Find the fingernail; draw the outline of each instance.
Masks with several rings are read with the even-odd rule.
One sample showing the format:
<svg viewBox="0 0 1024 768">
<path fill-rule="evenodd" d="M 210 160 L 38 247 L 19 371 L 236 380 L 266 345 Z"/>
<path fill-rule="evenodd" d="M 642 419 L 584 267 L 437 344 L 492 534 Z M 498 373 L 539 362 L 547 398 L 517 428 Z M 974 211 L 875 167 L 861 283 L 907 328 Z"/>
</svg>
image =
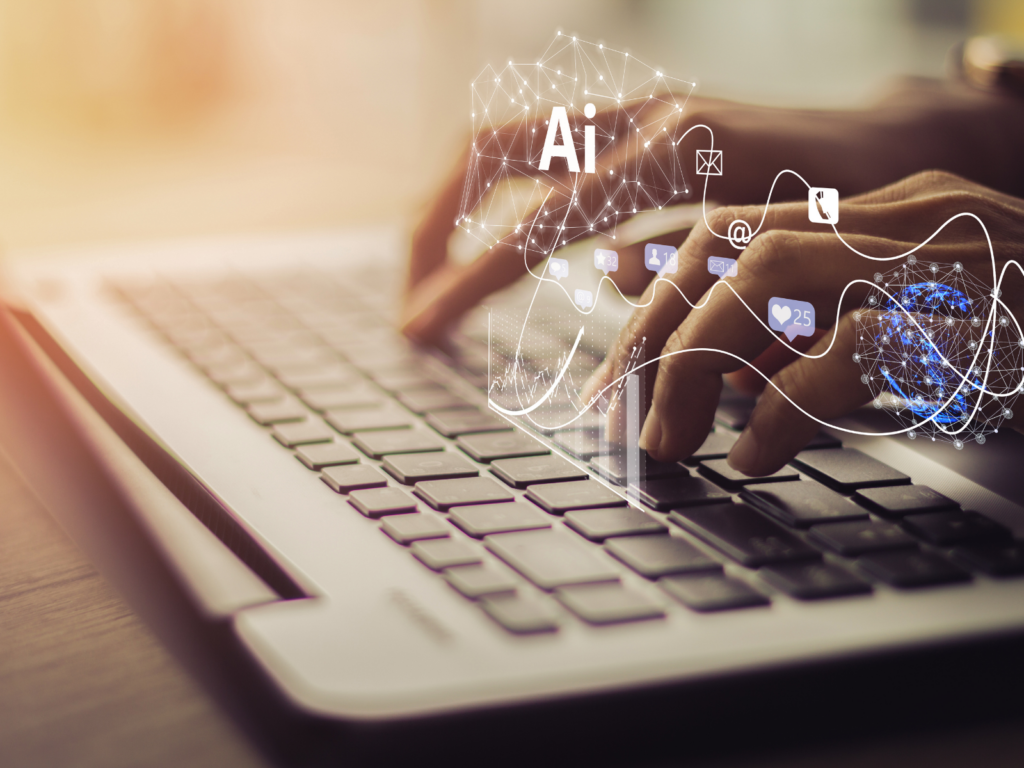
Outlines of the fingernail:
<svg viewBox="0 0 1024 768">
<path fill-rule="evenodd" d="M 744 430 L 728 455 L 728 463 L 734 470 L 750 475 L 755 471 L 760 452 L 760 446 L 754 433 L 749 427 Z"/>
<path fill-rule="evenodd" d="M 662 428 L 659 416 L 655 405 L 652 403 L 648 413 L 638 441 L 639 447 L 647 452 L 654 458 L 658 458 L 662 436 Z"/>
</svg>

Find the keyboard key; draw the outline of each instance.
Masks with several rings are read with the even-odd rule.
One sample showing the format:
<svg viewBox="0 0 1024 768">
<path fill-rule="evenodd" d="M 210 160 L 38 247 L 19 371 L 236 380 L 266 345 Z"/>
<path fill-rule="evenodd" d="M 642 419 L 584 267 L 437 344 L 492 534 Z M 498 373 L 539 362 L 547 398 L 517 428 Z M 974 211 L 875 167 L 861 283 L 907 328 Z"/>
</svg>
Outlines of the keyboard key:
<svg viewBox="0 0 1024 768">
<path fill-rule="evenodd" d="M 309 469 L 319 471 L 326 467 L 359 463 L 359 456 L 348 444 L 339 442 L 331 443 L 314 444 L 299 447 L 296 451 L 296 457 Z"/>
<path fill-rule="evenodd" d="M 736 397 L 734 398 L 724 398 L 720 401 L 715 413 L 715 420 L 731 429 L 739 431 L 747 426 L 751 414 L 755 406 L 754 398 L 744 397 Z"/>
<path fill-rule="evenodd" d="M 407 413 L 385 408 L 383 409 L 352 410 L 329 411 L 326 415 L 328 423 L 343 434 L 352 434 L 357 432 L 382 430 L 407 429 L 412 426 L 414 418 Z"/>
<path fill-rule="evenodd" d="M 970 567 L 992 576 L 1007 576 L 1024 574 L 1024 543 L 1018 542 L 990 542 L 957 547 L 954 551 L 956 558 Z"/>
<path fill-rule="evenodd" d="M 499 595 L 510 595 L 515 593 L 518 585 L 514 577 L 489 565 L 479 565 L 475 566 L 461 566 L 448 569 L 444 572 L 444 576 L 450 585 L 466 597 L 474 599 Z"/>
<path fill-rule="evenodd" d="M 337 493 L 346 493 L 360 489 L 383 487 L 387 485 L 387 478 L 377 468 L 367 465 L 334 466 L 325 468 L 320 478 Z"/>
<path fill-rule="evenodd" d="M 837 448 L 842 447 L 842 441 L 821 430 L 804 448 L 804 450 L 810 450 L 828 448 Z"/>
<path fill-rule="evenodd" d="M 532 437 L 517 431 L 473 434 L 460 436 L 456 441 L 458 446 L 475 460 L 484 463 L 489 463 L 494 460 L 545 455 L 550 454 L 550 450 Z"/>
<path fill-rule="evenodd" d="M 642 481 L 639 486 L 631 486 L 631 491 L 635 493 L 641 501 L 656 509 L 661 510 L 710 504 L 732 503 L 730 494 L 702 477 L 686 476 Z"/>
<path fill-rule="evenodd" d="M 408 454 L 444 451 L 445 445 L 432 434 L 423 430 L 410 429 L 406 430 L 388 430 L 360 432 L 353 435 L 353 444 L 371 458 L 380 459 L 393 454 Z"/>
<path fill-rule="evenodd" d="M 796 457 L 795 464 L 809 475 L 843 493 L 851 493 L 862 488 L 910 484 L 910 480 L 908 476 L 869 456 L 853 448 L 836 448 L 800 452 Z"/>
<path fill-rule="evenodd" d="M 768 605 L 770 600 L 745 583 L 720 573 L 666 576 L 658 581 L 659 585 L 668 593 L 690 609 L 700 612 L 709 612 Z"/>
<path fill-rule="evenodd" d="M 413 491 L 436 509 L 444 511 L 456 506 L 513 501 L 515 497 L 494 480 L 484 477 L 473 477 L 469 478 L 427 481 L 418 483 Z"/>
<path fill-rule="evenodd" d="M 276 372 L 291 369 L 295 370 L 312 368 L 332 363 L 337 361 L 337 357 L 324 348 L 298 346 L 288 343 L 270 343 L 266 344 L 250 343 L 248 348 L 253 357 L 266 367 Z"/>
<path fill-rule="evenodd" d="M 247 358 L 240 348 L 231 344 L 224 344 L 213 346 L 206 346 L 188 351 L 187 356 L 193 363 L 203 369 L 247 362 Z"/>
<path fill-rule="evenodd" d="M 321 390 L 331 390 L 346 386 L 359 381 L 359 375 L 351 369 L 344 368 L 340 364 L 336 364 L 328 368 L 279 373 L 278 378 L 284 385 L 293 390 L 307 394 Z"/>
<path fill-rule="evenodd" d="M 557 615 L 552 606 L 541 601 L 516 597 L 494 597 L 481 600 L 481 606 L 488 615 L 507 630 L 517 634 L 526 634 L 557 631 L 558 626 Z"/>
<path fill-rule="evenodd" d="M 446 437 L 453 438 L 461 435 L 484 432 L 508 431 L 513 428 L 505 421 L 490 414 L 475 410 L 458 410 L 454 411 L 440 411 L 429 414 L 426 418 L 427 423 Z"/>
<path fill-rule="evenodd" d="M 959 508 L 956 502 L 926 486 L 912 485 L 863 489 L 856 492 L 853 499 L 871 510 L 881 515 L 891 517 L 900 517 L 910 514 L 930 512 Z"/>
<path fill-rule="evenodd" d="M 411 485 L 423 481 L 476 477 L 479 473 L 478 469 L 458 454 L 443 452 L 424 454 L 403 454 L 387 456 L 383 462 L 383 468 L 401 483 Z"/>
<path fill-rule="evenodd" d="M 948 546 L 963 543 L 990 540 L 1009 540 L 1011 536 L 1010 531 L 1001 525 L 975 512 L 964 512 L 957 510 L 909 515 L 903 518 L 902 523 L 906 530 L 929 543 L 941 546 Z"/>
<path fill-rule="evenodd" d="M 967 581 L 971 578 L 970 574 L 934 553 L 911 550 L 868 554 L 857 559 L 856 563 L 867 572 L 889 585 L 900 588 L 913 588 Z"/>
<path fill-rule="evenodd" d="M 559 483 L 536 485 L 528 488 L 526 496 L 550 513 L 561 514 L 569 510 L 616 506 L 625 506 L 627 501 L 599 482 L 592 480 L 582 480 Z"/>
<path fill-rule="evenodd" d="M 814 482 L 805 481 L 788 483 L 747 486 L 741 494 L 741 498 L 790 526 L 805 528 L 822 522 L 836 522 L 862 519 L 866 520 L 868 516 L 865 510 L 829 488 Z"/>
<path fill-rule="evenodd" d="M 312 391 L 302 394 L 301 398 L 306 405 L 315 410 L 321 412 L 335 410 L 356 409 L 363 410 L 383 406 L 386 401 L 380 394 L 360 388 L 347 388 L 345 389 L 329 389 Z"/>
<path fill-rule="evenodd" d="M 258 381 L 264 379 L 266 375 L 261 367 L 251 361 L 221 365 L 206 368 L 205 372 L 208 378 L 218 385 L 224 387 Z"/>
<path fill-rule="evenodd" d="M 566 525 L 592 541 L 601 542 L 610 537 L 666 533 L 668 529 L 665 525 L 644 512 L 632 507 L 581 510 L 566 512 L 565 517 Z"/>
<path fill-rule="evenodd" d="M 715 431 L 710 433 L 698 450 L 690 457 L 683 462 L 688 465 L 695 466 L 705 460 L 726 458 L 737 439 L 737 435 L 726 431 Z"/>
<path fill-rule="evenodd" d="M 427 389 L 398 393 L 398 400 L 413 412 L 421 415 L 435 411 L 446 410 L 453 410 L 473 407 L 462 398 L 442 388 L 438 387 L 437 389 Z"/>
<path fill-rule="evenodd" d="M 252 419 L 262 426 L 269 426 L 280 423 L 303 421 L 309 415 L 307 410 L 297 401 L 287 398 L 282 400 L 260 403 L 255 403 L 247 407 L 247 411 Z"/>
<path fill-rule="evenodd" d="M 319 420 L 310 419 L 302 422 L 278 424 L 271 431 L 274 438 L 286 447 L 292 448 L 297 446 L 315 443 L 325 443 L 333 441 L 334 434 L 324 423 Z"/>
<path fill-rule="evenodd" d="M 448 537 L 450 529 L 443 520 L 430 513 L 418 513 L 414 514 L 397 514 L 385 518 L 381 529 L 397 542 L 403 544 L 409 544 L 415 541 Z"/>
<path fill-rule="evenodd" d="M 690 543 L 681 538 L 668 535 L 654 535 L 652 536 L 630 536 L 611 539 L 605 545 L 606 550 L 618 559 L 643 576 L 653 579 L 674 574 L 713 571 L 722 571 L 722 566 Z"/>
<path fill-rule="evenodd" d="M 534 505 L 526 502 L 518 501 L 511 503 L 488 504 L 454 507 L 450 514 L 450 520 L 469 535 L 478 538 L 493 534 L 547 528 L 551 527 L 550 518 Z"/>
<path fill-rule="evenodd" d="M 536 484 L 582 479 L 586 477 L 586 473 L 560 456 L 547 456 L 498 460 L 492 461 L 491 472 L 510 486 L 520 489 Z"/>
<path fill-rule="evenodd" d="M 390 393 L 407 392 L 419 390 L 433 390 L 439 386 L 438 382 L 432 378 L 418 373 L 412 373 L 403 371 L 374 373 L 375 366 L 371 365 L 367 366 L 355 361 L 365 371 L 369 371 L 370 377 L 382 388 Z"/>
<path fill-rule="evenodd" d="M 255 403 L 282 399 L 286 393 L 277 383 L 267 377 L 266 379 L 228 385 L 225 390 L 229 397 L 238 404 L 243 406 Z"/>
<path fill-rule="evenodd" d="M 417 508 L 416 500 L 403 490 L 392 487 L 378 487 L 380 488 L 359 489 L 351 491 L 349 495 L 349 502 L 359 511 L 366 516 L 375 519 L 387 515 L 416 512 Z"/>
<path fill-rule="evenodd" d="M 623 453 L 610 453 L 594 456 L 589 465 L 602 476 L 619 485 L 625 486 L 628 481 L 628 457 Z M 638 450 L 638 479 L 650 479 L 689 475 L 688 470 L 680 464 L 673 462 L 660 462 L 649 457 L 645 451 Z"/>
<path fill-rule="evenodd" d="M 434 571 L 439 571 L 456 566 L 481 564 L 482 560 L 482 555 L 477 549 L 464 541 L 449 539 L 436 539 L 414 542 L 410 548 L 414 556 Z"/>
<path fill-rule="evenodd" d="M 484 542 L 488 549 L 539 587 L 548 590 L 567 585 L 618 580 L 618 571 L 601 557 L 597 550 L 567 532 L 551 530 L 541 530 L 499 534 L 487 537 Z"/>
<path fill-rule="evenodd" d="M 608 442 L 601 439 L 601 430 L 596 429 L 576 429 L 560 430 L 555 433 L 553 439 L 554 443 L 572 455 L 584 461 L 588 461 L 599 454 L 608 452 Z"/>
<path fill-rule="evenodd" d="M 673 511 L 669 519 L 747 567 L 757 567 L 783 562 L 821 559 L 818 552 L 795 535 L 746 504 L 733 504 L 702 507 Z"/>
<path fill-rule="evenodd" d="M 560 588 L 555 591 L 556 598 L 580 618 L 591 624 L 600 625 L 665 617 L 664 611 L 660 604 L 651 597 L 639 591 L 614 584 L 593 584 Z"/>
<path fill-rule="evenodd" d="M 810 539 L 843 556 L 853 557 L 871 552 L 895 549 L 916 548 L 917 544 L 914 538 L 896 524 L 872 520 L 857 521 L 817 525 L 810 531 Z"/>
<path fill-rule="evenodd" d="M 699 471 L 717 484 L 728 489 L 738 490 L 746 485 L 775 482 L 795 481 L 799 479 L 798 472 L 790 467 L 785 467 L 770 475 L 762 477 L 749 477 L 732 468 L 725 459 L 713 459 L 700 462 Z"/>
<path fill-rule="evenodd" d="M 829 563 L 812 562 L 781 564 L 760 569 L 759 573 L 766 581 L 792 597 L 802 600 L 812 600 L 868 593 L 872 591 L 872 586 L 840 567 Z"/>
</svg>

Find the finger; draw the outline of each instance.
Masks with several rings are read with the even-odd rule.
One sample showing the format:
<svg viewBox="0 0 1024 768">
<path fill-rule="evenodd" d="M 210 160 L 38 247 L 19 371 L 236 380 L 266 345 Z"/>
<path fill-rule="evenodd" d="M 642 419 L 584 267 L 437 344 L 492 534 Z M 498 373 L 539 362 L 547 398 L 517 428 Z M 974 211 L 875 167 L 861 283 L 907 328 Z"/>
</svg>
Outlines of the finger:
<svg viewBox="0 0 1024 768">
<path fill-rule="evenodd" d="M 856 323 L 851 312 L 844 314 L 836 328 L 834 345 L 827 355 L 818 359 L 801 358 L 784 368 L 772 377 L 772 385 L 766 388 L 751 416 L 750 421 L 729 454 L 728 461 L 733 468 L 750 476 L 761 476 L 773 473 L 790 461 L 820 429 L 819 419 L 826 422 L 846 414 L 873 399 L 870 388 L 861 381 L 860 367 L 853 357 L 856 347 Z M 832 334 L 827 334 L 812 349 L 811 354 L 820 354 L 828 348 Z"/>
<path fill-rule="evenodd" d="M 747 366 L 731 373 L 725 374 L 726 381 L 741 394 L 752 396 L 760 394 L 766 386 L 765 376 L 771 377 L 780 370 L 800 358 L 800 353 L 807 353 L 826 332 L 818 329 L 810 337 L 798 336 L 787 346 L 778 340 L 773 343 Z"/>
<path fill-rule="evenodd" d="M 599 367 L 584 386 L 582 396 L 585 402 L 624 373 L 636 349 L 662 350 L 670 336 L 691 313 L 691 307 L 719 278 L 708 271 L 707 259 L 710 254 L 731 248 L 717 233 L 727 230 L 729 223 L 738 218 L 750 221 L 760 221 L 764 212 L 763 207 L 733 208 L 712 209 L 692 231 L 679 250 L 679 270 L 667 279 L 679 288 L 678 292 L 670 286 L 653 282 L 639 300 L 642 305 L 636 309 L 612 346 L 603 365 Z M 810 227 L 804 205 L 775 205 L 764 216 L 766 229 L 777 227 L 795 229 Z M 651 377 L 647 376 L 648 386 L 652 386 Z"/>
<path fill-rule="evenodd" d="M 815 309 L 815 322 L 827 326 L 833 322 L 844 287 L 850 285 L 845 298 L 848 306 L 862 303 L 869 286 L 852 281 L 864 280 L 872 267 L 833 237 L 819 233 L 773 230 L 757 238 L 741 257 L 738 276 L 716 286 L 669 339 L 659 363 L 651 406 L 641 436 L 641 443 L 657 460 L 674 461 L 688 457 L 703 442 L 711 423 L 722 375 L 740 369 L 765 351 L 778 337 L 769 329 L 768 306 L 773 296 L 810 302 Z M 851 239 L 855 245 L 881 252 L 899 252 L 906 244 L 858 235 Z"/>
</svg>

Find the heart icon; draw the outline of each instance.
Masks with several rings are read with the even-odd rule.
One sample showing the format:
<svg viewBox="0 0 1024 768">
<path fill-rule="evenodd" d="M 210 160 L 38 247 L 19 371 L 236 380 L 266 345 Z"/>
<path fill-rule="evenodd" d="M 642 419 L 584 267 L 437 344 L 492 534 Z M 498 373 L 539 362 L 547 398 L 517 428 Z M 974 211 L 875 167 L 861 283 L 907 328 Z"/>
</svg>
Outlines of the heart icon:
<svg viewBox="0 0 1024 768">
<path fill-rule="evenodd" d="M 772 314 L 776 321 L 781 325 L 791 318 L 792 312 L 790 308 L 779 304 L 774 304 L 771 309 Z"/>
</svg>

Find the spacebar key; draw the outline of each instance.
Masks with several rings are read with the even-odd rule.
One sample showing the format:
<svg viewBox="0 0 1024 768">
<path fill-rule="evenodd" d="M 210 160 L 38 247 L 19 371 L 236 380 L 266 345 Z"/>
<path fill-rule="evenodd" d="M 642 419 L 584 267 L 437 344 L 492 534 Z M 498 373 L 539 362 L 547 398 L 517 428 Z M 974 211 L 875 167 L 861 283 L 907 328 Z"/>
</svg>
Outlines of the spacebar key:
<svg viewBox="0 0 1024 768">
<path fill-rule="evenodd" d="M 487 548 L 539 587 L 546 590 L 577 584 L 614 581 L 618 580 L 617 568 L 602 558 L 602 553 L 565 532 L 552 530 L 535 530 L 491 535 L 483 539 Z"/>
</svg>

